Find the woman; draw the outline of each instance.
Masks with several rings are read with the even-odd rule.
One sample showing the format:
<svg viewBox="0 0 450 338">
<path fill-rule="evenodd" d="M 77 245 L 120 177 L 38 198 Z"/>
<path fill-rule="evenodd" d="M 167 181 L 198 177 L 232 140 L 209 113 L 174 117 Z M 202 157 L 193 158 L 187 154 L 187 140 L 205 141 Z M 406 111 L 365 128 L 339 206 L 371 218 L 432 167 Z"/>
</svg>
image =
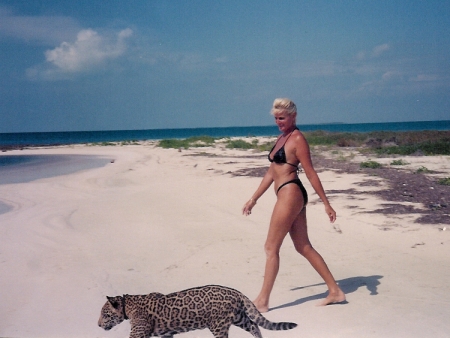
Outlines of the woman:
<svg viewBox="0 0 450 338">
<path fill-rule="evenodd" d="M 345 295 L 339 287 L 320 254 L 313 248 L 309 240 L 307 232 L 306 206 L 308 199 L 306 191 L 298 177 L 297 172 L 300 163 L 312 186 L 324 204 L 326 213 L 332 223 L 336 220 L 336 213 L 331 206 L 327 198 L 319 178 L 311 162 L 309 146 L 305 138 L 296 126 L 296 105 L 290 99 L 275 99 L 271 112 L 279 129 L 282 133 L 267 157 L 271 163 L 269 168 L 256 191 L 243 208 L 243 215 L 250 215 L 257 201 L 273 183 L 277 199 L 272 215 L 265 245 L 266 259 L 265 274 L 262 288 L 254 303 L 260 312 L 267 312 L 269 308 L 269 299 L 279 268 L 279 252 L 285 236 L 289 233 L 296 250 L 305 257 L 324 280 L 328 288 L 328 296 L 318 305 L 326 305 L 345 301 Z"/>
</svg>

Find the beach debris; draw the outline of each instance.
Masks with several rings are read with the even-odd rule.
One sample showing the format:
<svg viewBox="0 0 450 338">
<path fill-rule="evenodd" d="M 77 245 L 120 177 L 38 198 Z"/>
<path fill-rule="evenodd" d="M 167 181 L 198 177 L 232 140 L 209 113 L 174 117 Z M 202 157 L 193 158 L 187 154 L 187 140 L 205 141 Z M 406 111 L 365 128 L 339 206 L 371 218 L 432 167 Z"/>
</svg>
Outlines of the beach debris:
<svg viewBox="0 0 450 338">
<path fill-rule="evenodd" d="M 439 210 L 448 206 L 445 204 L 437 203 L 433 203 L 428 206 L 433 210 Z"/>
<path fill-rule="evenodd" d="M 334 230 L 338 233 L 342 234 L 342 231 L 338 225 L 333 225 Z"/>
<path fill-rule="evenodd" d="M 439 230 L 442 231 L 446 231 L 446 227 L 444 226 L 445 227 L 440 227 Z"/>
<path fill-rule="evenodd" d="M 425 245 L 425 243 L 423 242 L 419 243 L 417 243 L 412 246 L 411 248 L 416 248 L 418 246 Z"/>
</svg>

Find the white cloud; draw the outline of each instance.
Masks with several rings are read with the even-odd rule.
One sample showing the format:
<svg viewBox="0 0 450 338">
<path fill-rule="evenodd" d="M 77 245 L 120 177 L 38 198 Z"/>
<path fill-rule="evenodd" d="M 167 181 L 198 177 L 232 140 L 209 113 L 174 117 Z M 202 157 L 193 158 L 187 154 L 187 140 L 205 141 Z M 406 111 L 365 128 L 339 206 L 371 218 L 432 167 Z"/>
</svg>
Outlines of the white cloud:
<svg viewBox="0 0 450 338">
<path fill-rule="evenodd" d="M 366 57 L 366 51 L 361 51 L 357 53 L 356 58 L 358 60 L 364 60 Z"/>
<path fill-rule="evenodd" d="M 390 49 L 390 47 L 389 45 L 385 43 L 386 44 L 379 45 L 373 48 L 372 55 L 373 57 L 377 57 L 379 56 Z"/>
<path fill-rule="evenodd" d="M 415 82 L 433 82 L 439 80 L 439 78 L 437 75 L 433 74 L 419 74 L 415 76 L 410 78 L 410 81 Z"/>
<path fill-rule="evenodd" d="M 387 81 L 389 81 L 401 79 L 402 75 L 402 73 L 398 71 L 394 70 L 390 70 L 386 72 L 382 75 L 382 80 Z"/>
<path fill-rule="evenodd" d="M 126 50 L 127 46 L 124 40 L 132 35 L 132 30 L 128 28 L 119 32 L 115 40 L 102 36 L 92 29 L 82 30 L 77 34 L 76 41 L 72 43 L 64 42 L 53 50 L 49 50 L 45 52 L 46 60 L 55 66 L 61 71 L 70 73 L 88 70 L 96 66 L 109 59 L 114 59 L 122 55 Z"/>
<path fill-rule="evenodd" d="M 356 60 L 361 61 L 365 60 L 368 58 L 377 58 L 387 51 L 391 49 L 390 45 L 386 43 L 384 44 L 378 45 L 373 48 L 371 52 L 367 52 L 366 50 L 359 51 L 356 56 Z"/>
<path fill-rule="evenodd" d="M 64 16 L 27 16 L 15 14 L 13 10 L 4 6 L 0 6 L 0 37 L 12 39 L 21 40 L 28 44 L 36 44 L 58 46 L 45 52 L 46 62 L 27 69 L 26 73 L 29 79 L 43 79 L 50 80 L 66 78 L 72 74 L 89 70 L 103 65 L 106 61 L 118 58 L 127 51 L 127 40 L 134 32 L 128 28 L 116 33 L 104 32 L 100 33 L 92 29 L 81 30 L 79 25 L 74 19 Z"/>
<path fill-rule="evenodd" d="M 70 17 L 60 16 L 23 16 L 15 15 L 13 11 L 4 7 L 0 7 L 0 36 L 23 40 L 27 42 L 34 42 L 54 45 L 55 44 L 73 37 L 80 28 L 77 22 Z"/>
</svg>

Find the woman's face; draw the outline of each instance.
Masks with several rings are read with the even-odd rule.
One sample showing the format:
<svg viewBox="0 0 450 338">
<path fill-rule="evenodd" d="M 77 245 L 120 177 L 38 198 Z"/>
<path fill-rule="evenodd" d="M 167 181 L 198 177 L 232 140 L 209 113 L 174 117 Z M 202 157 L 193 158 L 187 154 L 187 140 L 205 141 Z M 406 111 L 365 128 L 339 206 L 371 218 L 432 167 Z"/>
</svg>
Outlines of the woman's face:
<svg viewBox="0 0 450 338">
<path fill-rule="evenodd" d="M 295 126 L 295 120 L 296 114 L 289 114 L 285 112 L 281 112 L 274 114 L 275 122 L 277 125 L 280 131 L 284 133 L 289 132 L 290 132 L 293 126 Z"/>
</svg>

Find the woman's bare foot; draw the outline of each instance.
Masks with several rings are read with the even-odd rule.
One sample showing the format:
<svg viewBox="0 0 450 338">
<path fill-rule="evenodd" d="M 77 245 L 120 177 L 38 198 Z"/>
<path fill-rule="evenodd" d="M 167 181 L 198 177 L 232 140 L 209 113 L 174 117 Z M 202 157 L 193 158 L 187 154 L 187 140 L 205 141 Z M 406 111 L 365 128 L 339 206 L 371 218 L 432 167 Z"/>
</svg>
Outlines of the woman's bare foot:
<svg viewBox="0 0 450 338">
<path fill-rule="evenodd" d="M 267 302 L 260 301 L 258 297 L 257 299 L 254 300 L 253 303 L 256 307 L 260 313 L 265 313 L 269 311 L 269 307 L 267 303 Z"/>
<path fill-rule="evenodd" d="M 347 300 L 346 299 L 344 292 L 340 289 L 339 289 L 335 292 L 329 292 L 328 296 L 323 300 L 319 303 L 318 302 L 317 306 L 324 306 L 332 304 L 343 303 Z"/>
</svg>

